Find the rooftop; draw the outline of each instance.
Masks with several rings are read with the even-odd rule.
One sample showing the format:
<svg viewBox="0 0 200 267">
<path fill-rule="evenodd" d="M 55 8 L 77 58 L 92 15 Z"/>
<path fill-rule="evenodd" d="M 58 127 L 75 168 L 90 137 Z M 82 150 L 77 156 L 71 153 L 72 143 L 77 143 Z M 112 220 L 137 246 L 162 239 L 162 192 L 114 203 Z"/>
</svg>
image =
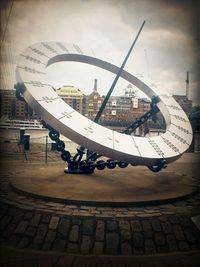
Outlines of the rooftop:
<svg viewBox="0 0 200 267">
<path fill-rule="evenodd" d="M 79 89 L 73 86 L 69 85 L 70 86 L 64 86 L 60 88 L 59 88 L 55 91 L 57 92 L 59 96 L 83 96 L 83 92 Z"/>
</svg>

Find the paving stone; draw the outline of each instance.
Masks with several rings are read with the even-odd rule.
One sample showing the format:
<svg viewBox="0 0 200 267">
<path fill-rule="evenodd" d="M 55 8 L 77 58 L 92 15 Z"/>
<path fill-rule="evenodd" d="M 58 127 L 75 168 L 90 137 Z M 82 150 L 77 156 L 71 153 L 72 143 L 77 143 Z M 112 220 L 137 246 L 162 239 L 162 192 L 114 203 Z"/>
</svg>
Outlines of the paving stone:
<svg viewBox="0 0 200 267">
<path fill-rule="evenodd" d="M 183 231 L 180 225 L 174 225 L 173 228 L 174 233 L 176 237 L 176 239 L 180 241 L 185 239 L 183 232 Z"/>
<path fill-rule="evenodd" d="M 180 220 L 180 224 L 185 227 L 187 227 L 191 226 L 191 223 L 190 218 L 189 220 L 186 216 L 182 215 L 181 215 L 179 216 Z"/>
<path fill-rule="evenodd" d="M 29 243 L 30 243 L 28 238 L 24 236 L 20 241 L 17 246 L 18 248 L 22 249 L 28 247 Z"/>
<path fill-rule="evenodd" d="M 153 233 L 151 225 L 149 221 L 142 221 L 142 226 L 144 233 L 144 237 L 147 238 L 152 238 L 153 237 Z"/>
<path fill-rule="evenodd" d="M 170 216 L 169 219 L 172 224 L 179 224 L 180 222 L 179 216 L 177 215 L 172 215 L 174 216 Z"/>
<path fill-rule="evenodd" d="M 76 225 L 74 224 L 79 225 L 83 224 L 82 223 L 82 220 L 78 218 L 74 217 L 72 217 L 72 225 Z"/>
<path fill-rule="evenodd" d="M 156 249 L 158 253 L 167 253 L 169 250 L 170 249 L 166 246 L 157 246 Z"/>
<path fill-rule="evenodd" d="M 190 244 L 194 244 L 196 241 L 195 235 L 194 235 L 192 230 L 189 228 L 185 228 L 184 231 L 185 237 L 186 235 L 186 239 Z"/>
<path fill-rule="evenodd" d="M 134 234 L 133 232 L 133 246 L 137 248 L 139 248 L 143 247 L 144 239 L 143 235 L 141 235 L 143 234 L 139 232 L 135 232 Z"/>
<path fill-rule="evenodd" d="M 79 238 L 79 226 L 77 225 L 73 225 L 69 235 L 69 238 L 70 242 L 78 242 Z"/>
<path fill-rule="evenodd" d="M 66 240 L 60 238 L 56 238 L 53 244 L 53 249 L 57 251 L 64 251 L 65 250 Z"/>
<path fill-rule="evenodd" d="M 151 221 L 151 226 L 152 224 L 153 231 L 157 232 L 161 231 L 161 224 L 159 220 L 158 219 L 154 219 L 154 217 Z"/>
<path fill-rule="evenodd" d="M 128 221 L 121 221 L 119 224 L 121 238 L 122 242 L 125 241 L 130 240 L 132 238 L 130 224 Z"/>
<path fill-rule="evenodd" d="M 9 216 L 5 216 L 1 219 L 0 224 L 0 229 L 1 231 L 5 229 L 5 228 L 9 223 L 11 221 L 11 217 Z"/>
<path fill-rule="evenodd" d="M 166 243 L 165 237 L 163 233 L 161 232 L 157 232 L 156 234 L 155 232 L 154 238 L 155 236 L 155 241 L 156 245 L 161 246 L 165 245 Z"/>
<path fill-rule="evenodd" d="M 25 232 L 26 235 L 30 237 L 36 236 L 35 235 L 37 230 L 36 227 L 29 226 Z"/>
<path fill-rule="evenodd" d="M 35 213 L 30 223 L 31 226 L 36 227 L 38 226 L 40 221 L 41 215 L 42 214 L 36 213 Z"/>
<path fill-rule="evenodd" d="M 188 243 L 184 241 L 179 241 L 178 244 L 179 249 L 182 251 L 188 250 L 189 248 Z"/>
<path fill-rule="evenodd" d="M 144 245 L 145 249 L 145 253 L 148 254 L 154 254 L 156 251 L 155 245 L 152 239 L 146 239 Z"/>
<path fill-rule="evenodd" d="M 30 212 L 25 212 L 24 216 L 24 220 L 30 220 L 33 216 L 33 212 L 32 212 L 28 211 Z"/>
<path fill-rule="evenodd" d="M 60 218 L 57 216 L 52 216 L 50 221 L 49 228 L 50 229 L 54 229 L 55 230 L 57 228 L 59 221 Z"/>
<path fill-rule="evenodd" d="M 195 237 L 197 242 L 200 244 L 200 230 L 196 227 L 192 227 L 191 229 Z"/>
<path fill-rule="evenodd" d="M 5 215 L 9 209 L 8 206 L 9 205 L 4 205 L 0 204 L 0 213 L 1 215 Z M 13 207 L 13 209 L 14 209 L 14 208 Z M 12 215 L 12 214 L 11 213 L 11 215 Z"/>
<path fill-rule="evenodd" d="M 95 239 L 99 241 L 103 241 L 104 239 L 105 225 L 104 221 L 100 220 L 97 221 L 96 230 Z"/>
<path fill-rule="evenodd" d="M 117 231 L 118 227 L 118 225 L 117 221 L 113 220 L 108 220 L 106 223 L 107 231 Z"/>
<path fill-rule="evenodd" d="M 93 253 L 99 255 L 103 255 L 104 253 L 104 242 L 95 242 L 94 244 Z"/>
<path fill-rule="evenodd" d="M 15 230 L 15 234 L 24 234 L 25 231 L 28 225 L 28 221 L 21 221 L 17 226 Z"/>
<path fill-rule="evenodd" d="M 64 238 L 67 238 L 71 224 L 70 220 L 66 218 L 61 218 L 61 219 L 58 226 L 58 230 L 59 234 L 62 234 L 60 235 Z"/>
<path fill-rule="evenodd" d="M 94 219 L 84 219 L 83 222 L 83 227 L 82 229 L 83 235 L 93 235 L 95 230 L 95 223 Z"/>
<path fill-rule="evenodd" d="M 164 222 L 162 222 L 162 228 L 164 233 L 167 234 L 173 233 L 173 231 L 171 223 L 168 221 Z"/>
<path fill-rule="evenodd" d="M 13 246 L 14 247 L 15 245 L 16 247 L 21 238 L 19 235 L 11 235 L 6 241 L 6 245 L 9 246 Z"/>
<path fill-rule="evenodd" d="M 77 243 L 74 243 L 68 242 L 67 248 L 67 252 L 70 253 L 78 253 L 79 251 L 79 247 Z"/>
<path fill-rule="evenodd" d="M 2 235 L 5 239 L 6 238 L 10 237 L 13 233 L 16 227 L 16 225 L 11 223 L 12 224 L 9 224 L 3 232 Z"/>
<path fill-rule="evenodd" d="M 176 239 L 175 239 L 174 235 L 170 234 L 166 236 L 166 240 L 169 248 L 169 251 L 177 251 L 178 248 L 177 247 Z"/>
<path fill-rule="evenodd" d="M 121 244 L 121 253 L 124 255 L 131 255 L 132 253 L 132 248 L 129 242 L 125 242 Z"/>
<path fill-rule="evenodd" d="M 48 214 L 43 214 L 41 220 L 42 223 L 49 223 L 51 218 L 52 217 Z"/>
<path fill-rule="evenodd" d="M 89 236 L 84 236 L 83 234 L 82 239 L 81 245 L 80 249 L 80 252 L 83 254 L 89 254 L 90 250 L 91 242 L 91 240 Z"/>
<path fill-rule="evenodd" d="M 160 216 L 159 215 L 159 220 L 162 222 L 166 222 L 168 219 L 168 217 L 164 215 Z"/>
<path fill-rule="evenodd" d="M 48 231 L 45 238 L 45 242 L 48 243 L 52 244 L 56 236 L 56 231 L 52 230 L 48 230 Z"/>
<path fill-rule="evenodd" d="M 92 216 L 90 212 L 90 211 L 83 210 L 79 210 L 78 213 L 79 216 L 84 216 L 87 217 L 85 216 L 90 217 Z M 75 214 L 74 212 L 73 215 Z"/>
<path fill-rule="evenodd" d="M 47 202 L 47 205 L 51 207 L 59 208 L 63 208 L 64 206 L 64 204 L 55 202 Z"/>
<path fill-rule="evenodd" d="M 105 251 L 106 249 L 106 254 L 118 254 L 119 238 L 119 236 L 117 232 L 107 232 L 106 235 L 106 246 Z"/>
<path fill-rule="evenodd" d="M 12 217 L 16 216 L 18 211 L 20 210 L 16 209 L 16 207 L 12 206 L 11 207 L 10 205 L 8 209 L 8 205 L 6 209 L 7 212 L 6 213 L 7 215 Z M 0 208 L 3 208 L 3 206 L 2 204 Z"/>
<path fill-rule="evenodd" d="M 147 231 L 152 231 L 152 227 L 151 226 L 150 221 L 144 220 L 142 221 L 142 225 L 143 231 L 149 232 Z"/>
<path fill-rule="evenodd" d="M 37 230 L 36 237 L 35 235 L 34 242 L 36 244 L 40 244 L 42 243 L 47 232 L 47 228 L 48 229 L 46 225 L 44 224 L 40 224 Z"/>
<path fill-rule="evenodd" d="M 24 215 L 25 214 L 21 211 L 17 211 L 15 215 L 12 220 L 12 223 L 16 224 L 20 222 L 21 219 L 22 221 L 22 219 Z"/>
<path fill-rule="evenodd" d="M 125 229 L 121 229 L 120 234 L 122 242 L 126 241 L 131 240 L 132 236 L 132 235 L 130 231 Z"/>
<path fill-rule="evenodd" d="M 139 220 L 135 220 L 131 221 L 131 227 L 133 232 L 141 232 L 142 230 L 142 226 Z"/>
</svg>

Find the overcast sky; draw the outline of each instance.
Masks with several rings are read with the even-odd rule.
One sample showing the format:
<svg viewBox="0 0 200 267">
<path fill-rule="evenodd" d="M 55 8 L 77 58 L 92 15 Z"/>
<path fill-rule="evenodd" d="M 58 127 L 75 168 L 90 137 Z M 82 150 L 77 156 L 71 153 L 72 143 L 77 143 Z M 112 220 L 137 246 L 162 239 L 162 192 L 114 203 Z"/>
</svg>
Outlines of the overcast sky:
<svg viewBox="0 0 200 267">
<path fill-rule="evenodd" d="M 2 16 L 1 20 L 2 28 L 1 40 L 2 54 L 2 65 L 1 88 L 12 88 L 15 81 L 14 73 L 18 56 L 26 47 L 37 42 L 60 41 L 77 44 L 81 47 L 87 47 L 92 51 L 93 55 L 104 59 L 120 66 L 143 21 L 147 21 L 128 61 L 125 69 L 143 80 L 147 79 L 165 92 L 177 94 L 185 94 L 185 88 L 186 72 L 189 71 L 190 77 L 190 98 L 196 104 L 200 104 L 200 96 L 199 91 L 200 80 L 199 31 L 199 1 L 189 0 L 92 0 L 25 0 L 9 1 L 1 1 Z M 50 80 L 55 87 L 59 87 L 63 85 L 73 85 L 79 88 L 86 94 L 90 93 L 93 88 L 93 79 L 98 78 L 98 89 L 101 94 L 106 94 L 115 76 L 100 69 L 85 64 L 73 63 L 67 63 L 58 63 L 49 67 L 48 74 Z M 120 95 L 128 84 L 121 79 L 115 89 L 113 95 Z"/>
</svg>

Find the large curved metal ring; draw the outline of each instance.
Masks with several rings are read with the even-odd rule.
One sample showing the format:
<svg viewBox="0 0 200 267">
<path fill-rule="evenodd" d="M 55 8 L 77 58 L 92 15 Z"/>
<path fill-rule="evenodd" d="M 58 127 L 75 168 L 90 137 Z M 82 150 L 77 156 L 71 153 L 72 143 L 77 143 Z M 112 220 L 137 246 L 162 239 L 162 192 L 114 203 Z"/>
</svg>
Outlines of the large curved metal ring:
<svg viewBox="0 0 200 267">
<path fill-rule="evenodd" d="M 192 129 L 189 121 L 185 113 L 175 100 L 171 96 L 159 91 L 155 88 L 153 89 L 133 75 L 124 70 L 121 72 L 121 77 L 133 84 L 146 94 L 150 98 L 155 97 L 159 97 L 160 101 L 156 104 L 164 116 L 167 128 L 165 133 L 159 136 L 145 138 L 145 137 L 130 136 L 113 131 L 95 123 L 77 112 L 73 109 L 60 98 L 52 88 L 52 86 L 47 79 L 47 67 L 57 62 L 66 61 L 71 61 L 80 62 L 97 66 L 113 73 L 117 73 L 119 69 L 118 67 L 101 59 L 95 58 L 91 55 L 85 55 L 81 49 L 76 45 L 71 45 L 55 42 L 48 43 L 38 43 L 27 48 L 20 56 L 16 71 L 16 76 L 17 82 L 23 83 L 25 88 L 23 96 L 26 101 L 36 113 L 40 115 L 45 121 L 55 129 L 75 142 L 85 147 L 90 150 L 113 159 L 133 164 L 152 166 L 159 160 L 165 159 L 167 163 L 171 162 L 179 158 L 188 148 L 192 140 Z"/>
</svg>

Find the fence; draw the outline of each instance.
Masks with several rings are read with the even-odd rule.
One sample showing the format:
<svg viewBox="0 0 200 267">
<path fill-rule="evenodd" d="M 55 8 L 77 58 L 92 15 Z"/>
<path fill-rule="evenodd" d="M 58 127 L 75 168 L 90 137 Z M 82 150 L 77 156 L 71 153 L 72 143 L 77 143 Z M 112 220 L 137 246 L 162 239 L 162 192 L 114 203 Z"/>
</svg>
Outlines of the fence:
<svg viewBox="0 0 200 267">
<path fill-rule="evenodd" d="M 51 141 L 51 140 L 48 136 L 48 131 L 44 130 L 43 131 L 37 130 L 27 131 L 28 135 L 29 135 L 30 139 L 29 149 L 27 150 L 23 142 L 20 142 L 20 130 L 0 129 L 0 157 L 1 161 L 8 162 L 13 160 L 20 162 L 39 162 L 43 163 L 54 162 L 62 161 L 60 157 L 60 153 L 55 148 L 55 143 Z M 73 156 L 76 152 L 77 144 L 73 143 L 73 142 L 66 138 L 61 136 L 61 138 L 65 143 L 65 147 L 67 151 L 68 149 Z M 188 152 L 200 152 L 200 133 L 195 131 L 194 136 L 194 148 Z M 150 136 L 156 136 L 162 133 L 154 131 L 155 132 L 150 132 Z"/>
</svg>

